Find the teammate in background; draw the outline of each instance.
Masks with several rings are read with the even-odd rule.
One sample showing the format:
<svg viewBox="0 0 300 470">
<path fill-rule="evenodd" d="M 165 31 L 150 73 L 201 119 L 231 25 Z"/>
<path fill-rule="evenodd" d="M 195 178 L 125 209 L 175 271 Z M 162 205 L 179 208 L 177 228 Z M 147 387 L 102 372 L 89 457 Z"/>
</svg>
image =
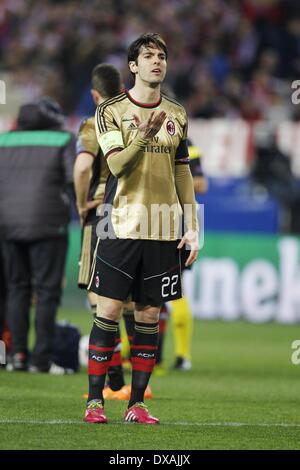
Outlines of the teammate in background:
<svg viewBox="0 0 300 470">
<path fill-rule="evenodd" d="M 81 253 L 79 264 L 78 286 L 82 289 L 87 289 L 93 253 L 95 249 L 97 240 L 96 227 L 99 217 L 96 212 L 98 207 L 102 204 L 105 190 L 106 181 L 110 172 L 102 153 L 97 140 L 95 128 L 95 118 L 91 117 L 82 123 L 79 132 L 77 143 L 77 156 L 74 167 L 74 181 L 76 196 L 76 202 L 82 228 Z M 112 64 L 98 64 L 92 72 L 92 87 L 91 92 L 93 100 L 96 106 L 113 97 L 120 94 L 122 85 L 120 73 Z M 108 387 L 105 387 L 103 394 L 105 399 L 128 399 L 130 395 L 130 386 L 125 385 L 120 353 L 121 346 L 119 331 L 116 336 L 114 352 L 108 373 Z M 123 315 L 129 338 L 134 326 L 134 305 L 131 301 L 124 305 Z M 88 298 L 92 314 L 96 315 L 97 296 L 92 292 L 88 292 Z M 151 398 L 151 392 L 148 388 L 146 398 Z"/>
<path fill-rule="evenodd" d="M 175 354 L 176 358 L 175 361 L 174 368 L 180 370 L 187 370 L 191 369 L 191 353 L 192 333 L 193 319 L 192 314 L 188 300 L 186 296 L 183 296 L 182 298 L 171 302 L 171 314 L 174 338 Z M 191 172 L 193 177 L 194 191 L 200 194 L 205 194 L 208 188 L 208 182 L 202 171 L 201 158 L 201 154 L 198 147 L 192 145 L 192 144 L 188 139 Z M 192 267 L 183 267 L 183 277 L 184 275 L 184 271 Z"/>
<path fill-rule="evenodd" d="M 174 368 L 180 370 L 190 370 L 192 365 L 191 360 L 192 329 L 193 321 L 192 314 L 187 297 L 183 296 L 182 298 L 171 302 L 171 315 L 174 339 L 175 355 L 176 356 Z M 190 164 L 191 172 L 193 177 L 194 191 L 200 194 L 205 194 L 208 188 L 208 182 L 202 171 L 201 158 L 201 153 L 198 147 L 194 146 L 188 138 Z M 160 326 L 160 330 L 159 351 L 157 364 L 155 368 L 156 375 L 162 375 L 165 369 L 159 365 L 163 363 L 163 347 L 166 328 L 167 317 L 168 313 L 165 307 L 166 313 L 161 315 Z M 183 277 L 185 271 L 191 268 L 191 267 L 183 267 Z"/>
<path fill-rule="evenodd" d="M 155 364 L 159 329 L 158 325 L 160 308 L 164 302 L 181 298 L 180 251 L 187 242 L 191 248 L 186 263 L 187 267 L 194 262 L 198 254 L 199 240 L 196 205 L 189 163 L 187 141 L 187 119 L 185 109 L 176 102 L 161 95 L 160 86 L 166 73 L 168 51 L 165 42 L 156 34 L 149 33 L 141 36 L 130 45 L 128 53 L 129 68 L 135 79 L 134 87 L 130 91 L 105 102 L 96 109 L 96 128 L 98 140 L 111 173 L 107 182 L 105 200 L 108 216 L 103 218 L 98 226 L 98 238 L 89 289 L 97 294 L 97 315 L 90 335 L 89 356 L 89 393 L 84 421 L 91 423 L 106 423 L 102 395 L 106 375 L 113 352 L 118 325 L 124 300 L 131 294 L 136 303 L 135 318 L 135 330 L 132 346 L 132 386 L 130 399 L 124 418 L 126 422 L 136 422 L 146 424 L 158 424 L 159 420 L 150 415 L 144 403 L 144 393 Z M 187 230 L 180 241 L 178 232 L 182 207 Z M 163 204 L 169 209 L 167 217 L 160 217 L 154 210 Z M 169 230 L 164 226 L 169 222 Z"/>
</svg>

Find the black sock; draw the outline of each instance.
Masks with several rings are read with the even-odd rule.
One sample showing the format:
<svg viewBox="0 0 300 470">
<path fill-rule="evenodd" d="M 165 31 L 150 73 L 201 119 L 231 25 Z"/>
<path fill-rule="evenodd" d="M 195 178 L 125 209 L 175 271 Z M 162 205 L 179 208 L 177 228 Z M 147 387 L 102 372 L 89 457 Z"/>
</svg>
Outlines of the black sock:
<svg viewBox="0 0 300 470">
<path fill-rule="evenodd" d="M 121 389 L 125 385 L 124 376 L 121 357 L 121 344 L 120 331 L 119 326 L 118 328 L 115 340 L 115 347 L 111 361 L 108 371 L 108 385 L 113 391 L 117 391 Z"/>
<path fill-rule="evenodd" d="M 96 317 L 94 321 L 90 336 L 89 345 L 89 361 L 88 365 L 89 387 L 89 391 L 88 402 L 92 400 L 98 399 L 103 401 L 103 396 L 102 394 L 105 382 L 106 373 L 113 354 L 115 343 L 115 337 L 119 323 L 100 317 Z"/>
<path fill-rule="evenodd" d="M 168 311 L 165 304 L 163 304 L 163 305 L 160 312 L 159 323 L 159 332 L 158 347 L 156 357 L 156 365 L 161 364 L 163 361 L 163 354 L 165 337 L 166 329 L 167 329 Z"/>
<path fill-rule="evenodd" d="M 133 339 L 135 332 L 135 324 L 134 311 L 126 311 L 126 312 L 123 316 L 123 317 L 125 324 L 126 331 L 128 338 L 128 340 L 131 347 Z"/>
<path fill-rule="evenodd" d="M 159 330 L 158 346 L 156 360 L 156 365 L 158 365 L 162 363 L 163 361 L 163 349 L 164 345 L 165 333 L 163 329 L 162 322 L 166 322 L 164 320 L 160 320 L 159 324 L 160 332 Z"/>
<path fill-rule="evenodd" d="M 149 381 L 156 360 L 156 356 L 159 328 L 158 323 L 151 323 L 153 324 L 139 322 L 135 322 L 135 333 L 133 339 L 133 344 L 131 349 L 132 361 L 132 388 L 131 395 L 128 407 L 132 407 L 135 403 L 144 401 L 144 393 Z"/>
</svg>

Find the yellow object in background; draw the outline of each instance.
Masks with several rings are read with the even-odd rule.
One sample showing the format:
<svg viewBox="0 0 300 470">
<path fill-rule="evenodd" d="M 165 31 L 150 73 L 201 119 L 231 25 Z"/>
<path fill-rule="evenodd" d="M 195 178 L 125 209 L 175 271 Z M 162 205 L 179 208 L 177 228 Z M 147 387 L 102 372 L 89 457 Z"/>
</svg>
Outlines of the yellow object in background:
<svg viewBox="0 0 300 470">
<path fill-rule="evenodd" d="M 192 326 L 193 322 L 192 313 L 188 301 L 186 297 L 182 297 L 182 298 L 171 302 L 171 312 L 175 346 L 175 353 L 176 357 L 180 357 L 185 359 L 191 362 L 191 352 L 192 330 Z"/>
</svg>

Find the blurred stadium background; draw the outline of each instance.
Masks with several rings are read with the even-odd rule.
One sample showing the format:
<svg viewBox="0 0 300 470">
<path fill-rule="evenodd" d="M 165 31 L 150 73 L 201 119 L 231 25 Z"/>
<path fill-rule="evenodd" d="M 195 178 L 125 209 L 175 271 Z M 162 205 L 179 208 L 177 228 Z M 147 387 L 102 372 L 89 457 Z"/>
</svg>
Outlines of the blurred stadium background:
<svg viewBox="0 0 300 470">
<path fill-rule="evenodd" d="M 94 108 L 89 91 L 91 70 L 99 62 L 113 62 L 122 72 L 126 87 L 130 87 L 131 79 L 127 69 L 126 50 L 130 42 L 142 32 L 154 30 L 162 34 L 170 49 L 167 83 L 187 110 L 190 118 L 189 134 L 194 143 L 202 149 L 204 170 L 210 181 L 208 194 L 198 201 L 205 204 L 205 245 L 187 287 L 195 316 L 202 318 L 223 318 L 232 320 L 240 317 L 259 322 L 273 320 L 292 323 L 300 320 L 300 298 L 299 247 L 297 236 L 300 231 L 300 191 L 298 183 L 300 176 L 300 106 L 291 96 L 298 91 L 291 86 L 300 74 L 300 6 L 297 0 L 177 0 L 145 2 L 138 0 L 76 0 L 68 1 L 2 0 L 0 7 L 0 77 L 6 84 L 6 105 L 1 105 L 0 131 L 12 128 L 19 105 L 46 94 L 55 97 L 65 109 L 67 127 L 76 132 L 83 117 L 93 114 Z M 65 305 L 78 306 L 80 294 L 75 285 L 79 232 L 75 222 L 72 227 Z"/>
<path fill-rule="evenodd" d="M 6 87 L 6 104 L 1 104 L 0 132 L 13 128 L 19 105 L 46 94 L 58 99 L 66 114 L 66 127 L 76 132 L 83 117 L 93 114 L 94 108 L 89 92 L 91 70 L 99 61 L 112 63 L 121 69 L 126 87 L 132 85 L 127 68 L 126 51 L 131 41 L 144 31 L 156 31 L 164 37 L 169 47 L 170 57 L 168 63 L 167 84 L 187 110 L 189 117 L 189 136 L 202 150 L 204 171 L 209 179 L 209 189 L 206 195 L 197 200 L 205 206 L 205 243 L 192 272 L 187 275 L 186 291 L 191 303 L 194 316 L 201 319 L 242 320 L 259 323 L 274 321 L 291 325 L 300 321 L 300 105 L 297 99 L 297 77 L 300 81 L 300 2 L 295 0 L 175 0 L 146 2 L 142 0 L 0 0 L 0 77 Z M 66 285 L 62 307 L 68 311 L 83 311 L 86 297 L 77 289 L 76 282 L 80 234 L 79 225 L 74 211 L 66 276 Z M 281 334 L 271 326 L 263 331 L 260 346 L 271 332 L 268 345 L 286 356 L 280 367 L 289 362 L 291 343 L 297 333 L 295 328 L 285 338 L 285 345 L 279 342 Z M 250 340 L 240 345 L 241 349 L 257 347 L 256 365 L 260 363 L 264 350 Z M 249 326 L 249 335 L 257 338 L 258 331 Z M 247 335 L 243 329 L 232 341 Z M 218 323 L 218 342 L 223 338 Z M 213 352 L 209 349 L 200 353 L 208 356 Z M 271 367 L 272 361 L 270 355 L 265 367 Z M 286 399 L 297 399 L 286 391 Z M 228 367 L 233 357 L 222 365 Z M 240 448 L 248 448 L 244 440 Z M 274 388 L 277 380 L 274 368 Z M 237 368 L 243 369 L 248 360 Z M 208 404 L 211 391 L 208 386 Z M 261 364 L 260 379 L 264 372 Z M 211 329 L 209 338 L 215 337 Z M 289 417 L 282 412 L 282 419 Z"/>
</svg>

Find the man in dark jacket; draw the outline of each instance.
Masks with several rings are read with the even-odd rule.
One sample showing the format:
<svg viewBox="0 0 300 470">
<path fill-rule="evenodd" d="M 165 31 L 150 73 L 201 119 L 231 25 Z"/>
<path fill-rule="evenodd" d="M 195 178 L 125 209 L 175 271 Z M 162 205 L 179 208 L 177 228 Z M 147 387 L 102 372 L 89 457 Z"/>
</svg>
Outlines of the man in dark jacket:
<svg viewBox="0 0 300 470">
<path fill-rule="evenodd" d="M 60 299 L 67 247 L 70 208 L 67 194 L 72 185 L 72 175 L 75 153 L 75 139 L 72 134 L 63 130 L 63 114 L 58 104 L 50 98 L 42 98 L 38 102 L 22 106 L 19 113 L 16 131 L 8 132 L 0 135 L 0 238 L 4 240 L 5 271 L 7 280 L 7 317 L 12 336 L 12 366 L 14 370 L 26 370 L 28 366 L 28 355 L 27 338 L 29 326 L 29 312 L 34 292 L 36 300 L 35 313 L 36 342 L 30 360 L 30 370 L 46 372 L 49 370 L 53 345 L 55 318 Z"/>
<path fill-rule="evenodd" d="M 6 297 L 6 285 L 4 273 L 3 249 L 2 247 L 1 238 L 0 241 L 0 340 L 3 340 L 4 324 L 5 319 Z"/>
</svg>

